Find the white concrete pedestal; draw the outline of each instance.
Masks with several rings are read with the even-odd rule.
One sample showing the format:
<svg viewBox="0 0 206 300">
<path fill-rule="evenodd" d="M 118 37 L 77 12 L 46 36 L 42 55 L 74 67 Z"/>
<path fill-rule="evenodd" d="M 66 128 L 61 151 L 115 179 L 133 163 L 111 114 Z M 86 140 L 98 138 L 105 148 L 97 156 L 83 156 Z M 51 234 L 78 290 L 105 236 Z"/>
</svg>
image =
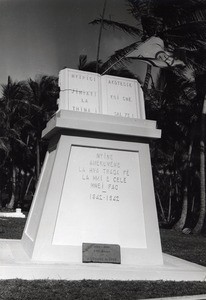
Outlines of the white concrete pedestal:
<svg viewBox="0 0 206 300">
<path fill-rule="evenodd" d="M 160 138 L 160 130 L 156 130 L 156 122 L 142 119 L 130 119 L 101 115 L 81 113 L 70 111 L 59 111 L 50 121 L 43 133 L 44 137 L 50 140 L 49 147 L 22 238 L 20 241 L 0 240 L 0 253 L 1 279 L 15 278 L 34 279 L 66 279 L 70 280 L 91 279 L 126 280 L 205 280 L 206 268 L 166 255 L 162 254 L 155 202 L 149 147 L 149 138 Z M 116 265 L 108 263 L 82 263 L 82 243 L 88 243 L 119 244 L 121 251 L 121 264 Z"/>
<path fill-rule="evenodd" d="M 69 111 L 60 111 L 49 123 L 43 135 L 51 141 L 42 172 L 25 228 L 22 241 L 25 250 L 33 261 L 69 263 L 82 263 L 82 243 L 118 244 L 121 249 L 121 265 L 159 265 L 163 264 L 155 201 L 148 138 L 160 136 L 160 131 L 155 128 L 156 122 L 134 119 L 129 119 L 100 115 L 80 113 Z"/>
</svg>

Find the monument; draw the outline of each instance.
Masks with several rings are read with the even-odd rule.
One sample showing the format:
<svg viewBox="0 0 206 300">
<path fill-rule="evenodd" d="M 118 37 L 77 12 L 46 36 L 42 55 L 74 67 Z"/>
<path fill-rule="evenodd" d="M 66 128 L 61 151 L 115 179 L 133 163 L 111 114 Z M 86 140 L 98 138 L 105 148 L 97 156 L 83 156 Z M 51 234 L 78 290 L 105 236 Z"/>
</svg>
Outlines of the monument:
<svg viewBox="0 0 206 300">
<path fill-rule="evenodd" d="M 60 72 L 59 80 L 60 92 L 59 106 L 60 110 L 48 124 L 42 136 L 50 140 L 50 144 L 40 180 L 23 236 L 24 247 L 32 260 L 61 262 L 80 263 L 84 262 L 83 244 L 119 246 L 119 254 L 122 265 L 159 265 L 163 263 L 156 211 L 149 148 L 149 138 L 160 138 L 160 130 L 156 129 L 154 121 L 145 120 L 144 103 L 140 91 L 141 87 L 136 80 L 111 76 L 105 76 L 69 69 L 65 69 Z M 108 262 L 113 262 L 115 258 L 110 259 L 108 254 Z M 58 122 L 65 123 L 59 126 Z M 43 211 L 40 216 L 39 211 Z"/>
<path fill-rule="evenodd" d="M 58 102 L 59 108 L 44 130 L 42 136 L 50 142 L 40 177 L 21 241 L 0 242 L 0 247 L 5 247 L 6 259 L 4 266 L 5 275 L 1 278 L 11 278 L 40 279 L 44 278 L 59 279 L 78 279 L 155 280 L 159 279 L 176 280 L 204 280 L 206 273 L 204 268 L 167 255 L 163 255 L 161 246 L 155 201 L 149 146 L 149 140 L 161 137 L 161 131 L 155 127 L 157 122 L 145 119 L 144 101 L 143 94 L 140 86 L 136 80 L 75 70 L 69 69 L 63 69 L 59 75 L 60 98 Z"/>
</svg>

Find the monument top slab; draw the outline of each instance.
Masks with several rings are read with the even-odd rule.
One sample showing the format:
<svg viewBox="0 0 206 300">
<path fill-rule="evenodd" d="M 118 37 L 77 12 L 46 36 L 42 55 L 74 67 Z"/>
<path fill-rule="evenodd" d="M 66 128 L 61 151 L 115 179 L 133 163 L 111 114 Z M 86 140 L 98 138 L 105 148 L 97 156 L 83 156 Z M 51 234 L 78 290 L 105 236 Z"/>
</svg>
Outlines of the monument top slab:
<svg viewBox="0 0 206 300">
<path fill-rule="evenodd" d="M 72 111 L 91 113 L 110 115 L 120 117 L 145 119 L 144 99 L 142 90 L 140 84 L 134 79 L 120 77 L 108 75 L 101 75 L 96 73 L 70 69 L 67 68 L 60 71 L 59 76 L 60 97 L 59 102 L 59 109 L 74 110 Z"/>
</svg>

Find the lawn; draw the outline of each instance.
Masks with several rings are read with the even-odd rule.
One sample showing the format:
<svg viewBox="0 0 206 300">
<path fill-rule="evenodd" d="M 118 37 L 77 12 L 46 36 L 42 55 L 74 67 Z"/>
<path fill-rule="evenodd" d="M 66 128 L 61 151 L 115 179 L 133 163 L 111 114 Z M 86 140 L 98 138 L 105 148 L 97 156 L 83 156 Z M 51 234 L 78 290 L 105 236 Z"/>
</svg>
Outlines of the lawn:
<svg viewBox="0 0 206 300">
<path fill-rule="evenodd" d="M 0 299 L 7 300 L 37 300 L 41 299 L 46 300 L 72 300 L 76 299 L 91 300 L 133 300 L 149 298 L 173 296 L 201 294 L 206 294 L 206 288 L 205 284 L 199 282 L 193 283 L 183 282 L 177 283 L 179 282 L 145 281 L 98 281 L 91 280 L 73 281 L 57 280 L 59 281 L 49 280 L 26 281 L 24 280 L 6 280 L 4 281 L 0 281 Z"/>
<path fill-rule="evenodd" d="M 9 300 L 40 299 L 49 300 L 67 299 L 71 300 L 75 299 L 116 300 L 127 300 L 151 298 L 175 296 L 201 294 L 206 294 L 206 282 L 193 282 L 151 281 L 129 281 L 125 282 L 119 281 L 99 281 L 85 280 L 81 281 L 47 280 L 38 280 L 30 281 L 15 279 L 17 280 L 0 280 L 0 299 Z M 166 229 L 160 229 L 163 252 L 206 266 L 206 258 L 205 254 L 206 244 L 206 237 L 191 235 L 184 235 L 175 231 Z M 8 218 L 0 218 L 0 238 L 20 239 L 22 234 L 26 219 Z"/>
<path fill-rule="evenodd" d="M 182 232 L 177 232 L 173 230 L 163 229 L 161 229 L 160 232 L 161 239 L 163 252 L 166 253 L 170 254 L 189 261 L 206 266 L 206 237 L 201 235 L 193 235 L 191 234 L 187 235 L 180 233 Z"/>
<path fill-rule="evenodd" d="M 26 218 L 10 218 L 0 217 L 0 238 L 3 239 L 21 239 L 24 227 L 26 222 Z"/>
</svg>

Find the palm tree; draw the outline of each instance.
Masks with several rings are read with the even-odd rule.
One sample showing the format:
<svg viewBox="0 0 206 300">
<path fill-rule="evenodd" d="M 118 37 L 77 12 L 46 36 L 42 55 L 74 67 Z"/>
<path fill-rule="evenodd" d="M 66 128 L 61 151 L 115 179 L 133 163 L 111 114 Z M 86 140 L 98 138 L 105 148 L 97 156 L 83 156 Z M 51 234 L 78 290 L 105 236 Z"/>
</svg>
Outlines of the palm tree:
<svg viewBox="0 0 206 300">
<path fill-rule="evenodd" d="M 35 81 L 31 79 L 27 82 L 13 82 L 9 76 L 8 79 L 8 83 L 2 86 L 2 96 L 0 100 L 0 162 L 2 172 L 4 166 L 8 166 L 7 171 L 9 169 L 11 185 L 11 197 L 9 202 L 7 205 L 8 208 L 13 208 L 16 202 L 23 201 L 24 194 L 29 192 L 29 188 L 31 185 L 31 180 L 34 180 L 34 170 L 36 170 L 36 180 L 39 174 L 42 160 L 44 155 L 42 151 L 46 151 L 46 143 L 41 141 L 41 132 L 44 127 L 51 116 L 55 112 L 58 95 L 57 77 L 43 76 Z M 34 164 L 34 154 L 36 151 L 36 164 Z M 18 199 L 20 194 L 23 199 Z M 42 148 L 40 152 L 40 147 Z"/>
<path fill-rule="evenodd" d="M 198 220 L 196 225 L 194 229 L 193 228 L 193 233 L 197 233 L 201 232 L 203 227 L 206 213 L 206 193 L 205 172 L 205 144 L 206 122 L 206 90 L 205 86 L 206 80 L 206 71 L 199 73 L 198 71 L 198 75 L 196 75 L 196 82 L 198 97 L 200 110 L 200 133 L 201 131 L 200 138 L 200 211 Z M 202 59 L 203 67 L 205 62 L 204 61 L 204 56 L 201 55 Z"/>
<path fill-rule="evenodd" d="M 112 20 L 104 20 L 104 26 L 111 26 L 136 36 L 138 41 L 124 48 L 119 50 L 104 64 L 106 69 L 117 62 L 121 63 L 126 55 L 136 48 L 139 44 L 140 39 L 143 41 L 148 38 L 154 36 L 161 38 L 168 49 L 174 53 L 175 57 L 184 60 L 187 67 L 184 73 L 176 69 L 172 70 L 175 72 L 184 76 L 189 74 L 188 68 L 191 68 L 196 71 L 196 75 L 199 73 L 199 67 L 203 63 L 198 61 L 198 55 L 205 44 L 206 32 L 206 23 L 205 19 L 206 15 L 206 4 L 204 0 L 170 0 L 166 1 L 154 0 L 149 1 L 141 0 L 128 0 L 130 13 L 131 13 L 140 25 L 136 28 L 129 25 L 111 21 Z M 201 172 L 202 192 L 200 216 L 205 215 L 205 207 L 202 202 L 205 202 L 205 186 L 203 186 L 204 180 L 204 160 L 202 157 L 201 161 Z M 151 78 L 151 67 L 149 66 L 147 70 L 144 87 L 148 88 L 149 79 Z M 198 97 L 197 100 L 200 104 L 200 111 L 204 112 L 203 103 Z M 91 24 L 96 24 L 100 23 L 100 19 L 96 19 Z M 205 150 L 202 145 L 202 156 L 205 154 Z M 197 83 L 199 77 L 195 75 L 196 83 Z"/>
<path fill-rule="evenodd" d="M 46 75 L 36 78 L 36 80 L 30 79 L 27 81 L 28 86 L 28 91 L 27 95 L 29 102 L 33 104 L 35 108 L 32 113 L 31 117 L 31 121 L 33 129 L 32 133 L 35 137 L 34 138 L 36 141 L 36 179 L 38 179 L 40 172 L 42 161 L 44 156 L 43 154 L 41 158 L 41 151 L 45 148 L 41 139 L 41 133 L 47 122 L 57 109 L 57 101 L 59 93 L 58 82 L 57 78 L 53 76 L 47 76 Z"/>
<path fill-rule="evenodd" d="M 8 77 L 8 83 L 2 86 L 2 97 L 0 100 L 0 112 L 1 116 L 0 131 L 0 148 L 2 152 L 1 161 L 1 165 L 6 165 L 4 164 L 9 163 L 11 167 L 11 175 L 10 175 L 12 184 L 11 187 L 11 198 L 7 207 L 12 209 L 16 200 L 17 180 L 19 169 L 19 161 L 21 156 L 26 154 L 29 151 L 24 142 L 21 135 L 23 128 L 28 125 L 28 121 L 27 114 L 28 116 L 29 105 L 28 101 L 24 97 L 24 93 L 25 85 L 21 83 L 17 83 L 12 81 L 10 77 Z"/>
<path fill-rule="evenodd" d="M 171 186 L 170 194 L 172 190 L 172 210 L 176 210 L 176 217 L 172 221 L 177 221 L 178 215 L 177 206 L 179 206 L 181 196 L 180 189 L 185 190 L 185 175 L 187 168 L 187 149 L 190 143 L 190 132 L 191 122 L 194 112 L 194 100 L 195 94 L 189 82 L 177 81 L 175 73 L 167 72 L 166 71 L 164 85 L 162 80 L 157 82 L 157 89 L 150 92 L 150 95 L 145 97 L 147 115 L 151 119 L 157 120 L 158 127 L 163 128 L 162 136 L 161 140 L 155 141 L 151 144 L 151 150 L 154 173 L 154 177 L 156 189 L 157 201 L 162 200 L 164 209 L 165 204 L 165 200 L 168 196 L 167 190 L 162 186 L 163 182 Z M 181 218 L 181 224 L 186 221 L 187 213 L 187 207 L 183 205 L 186 209 L 184 212 L 184 222 Z M 182 199 L 187 200 L 187 195 L 186 191 Z M 165 177 L 169 177 L 171 179 L 166 181 Z M 188 202 L 182 201 L 187 205 Z M 162 174 L 164 175 L 162 179 Z"/>
</svg>

